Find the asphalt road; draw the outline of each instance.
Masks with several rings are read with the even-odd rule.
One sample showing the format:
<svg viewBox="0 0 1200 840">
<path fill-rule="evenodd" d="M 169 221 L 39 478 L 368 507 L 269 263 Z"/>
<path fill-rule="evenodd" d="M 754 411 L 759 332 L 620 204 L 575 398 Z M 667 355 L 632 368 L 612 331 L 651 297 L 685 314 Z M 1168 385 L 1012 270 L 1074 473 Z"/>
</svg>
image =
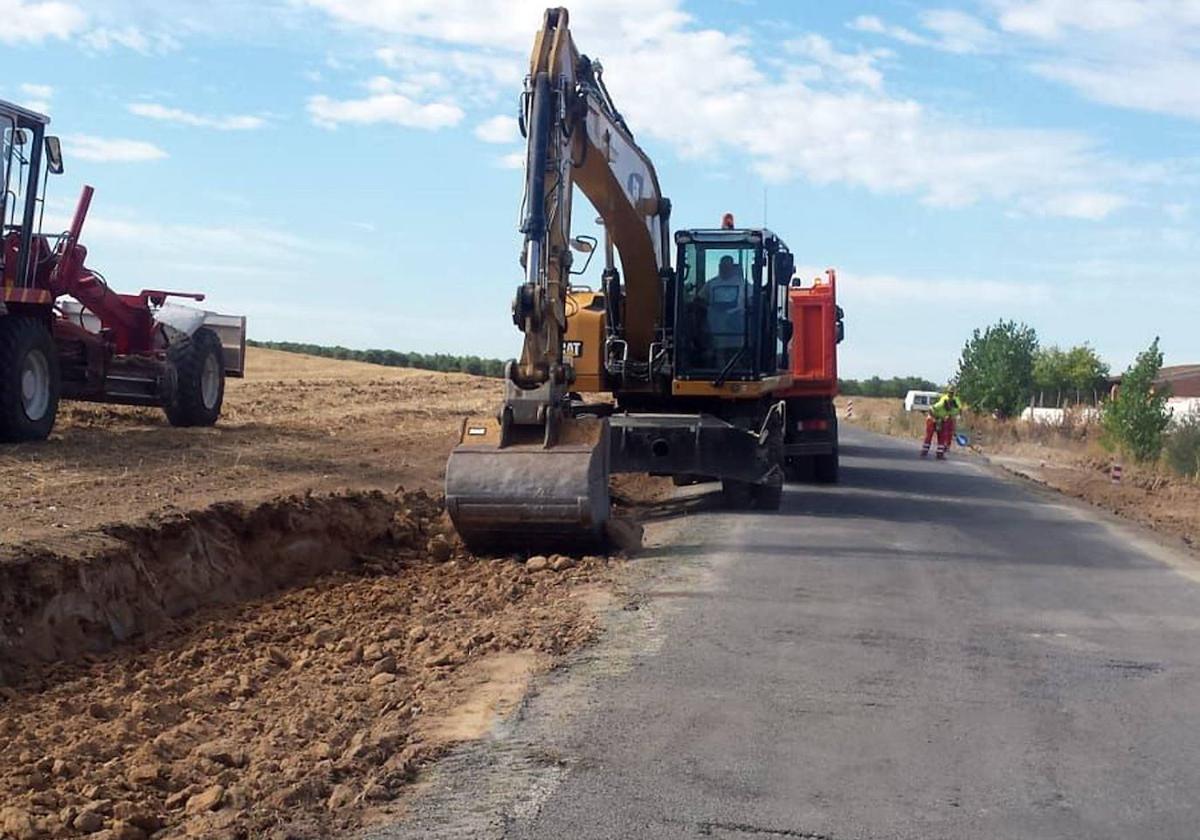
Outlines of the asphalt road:
<svg viewBox="0 0 1200 840">
<path fill-rule="evenodd" d="M 521 713 L 485 741 L 458 751 L 439 766 L 405 822 L 371 837 L 638 838 L 982 838 L 1197 838 L 1200 829 L 1200 566 L 1089 510 L 989 471 L 959 456 L 946 463 L 918 461 L 913 446 L 850 429 L 843 433 L 843 484 L 834 488 L 790 486 L 779 515 L 707 511 L 703 500 L 678 505 L 690 514 L 658 526 L 663 545 L 640 561 L 648 570 L 625 609 L 614 609 L 605 641 L 544 681 Z"/>
</svg>

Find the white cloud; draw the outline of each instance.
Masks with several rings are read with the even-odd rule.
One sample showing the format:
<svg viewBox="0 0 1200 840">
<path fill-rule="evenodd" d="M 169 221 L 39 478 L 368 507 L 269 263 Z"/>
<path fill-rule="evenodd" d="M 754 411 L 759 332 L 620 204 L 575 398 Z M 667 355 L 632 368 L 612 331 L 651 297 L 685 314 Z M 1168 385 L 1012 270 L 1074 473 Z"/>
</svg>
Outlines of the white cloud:
<svg viewBox="0 0 1200 840">
<path fill-rule="evenodd" d="M 46 114 L 50 113 L 50 101 L 54 93 L 54 89 L 51 85 L 24 83 L 19 88 L 22 95 L 21 103 L 23 107 L 38 113 Z"/>
<path fill-rule="evenodd" d="M 433 130 L 454 126 L 461 122 L 466 113 L 457 105 L 448 101 L 420 102 L 412 98 L 413 90 L 409 84 L 382 76 L 376 76 L 366 82 L 369 96 L 357 99 L 338 100 L 322 95 L 310 96 L 307 106 L 308 113 L 316 124 L 332 129 L 341 124 L 392 124 L 410 128 Z"/>
<path fill-rule="evenodd" d="M 996 40 L 995 33 L 976 17 L 957 10 L 949 9 L 939 9 L 922 12 L 920 19 L 924 28 L 936 34 L 935 46 L 949 52 L 962 54 L 979 52 L 994 47 Z"/>
<path fill-rule="evenodd" d="M 572 5 L 571 25 L 579 48 L 604 60 L 606 82 L 638 138 L 663 142 L 681 155 L 710 161 L 745 158 L 763 178 L 777 183 L 802 178 L 819 183 L 840 182 L 879 193 L 914 194 L 931 206 L 960 206 L 992 200 L 1020 212 L 1100 219 L 1129 201 L 1125 194 L 1155 176 L 1150 170 L 1113 159 L 1088 135 L 1074 132 L 1002 127 L 965 121 L 888 92 L 880 63 L 885 51 L 844 50 L 824 36 L 808 34 L 790 39 L 784 60 L 765 59 L 750 35 L 699 27 L 681 9 L 680 0 L 580 0 Z M 495 97 L 503 78 L 514 96 L 545 4 L 531 0 L 415 0 L 401 4 L 378 0 L 307 0 L 344 25 L 361 28 L 395 43 L 376 54 L 402 78 L 388 82 L 393 92 L 341 103 L 315 96 L 309 110 L 318 122 L 456 123 L 463 113 L 458 105 L 439 119 L 417 119 L 423 107 L 414 95 L 398 89 L 409 74 L 429 71 L 435 59 L 466 108 Z M 920 17 L 928 36 L 889 26 L 874 16 L 859 17 L 851 27 L 959 53 L 990 48 L 993 33 L 982 21 L 960 12 L 936 9 Z"/>
<path fill-rule="evenodd" d="M 925 46 L 933 46 L 933 41 L 902 26 L 887 24 L 878 16 L 870 15 L 860 15 L 852 20 L 848 25 L 851 29 L 862 32 L 874 34 L 885 35 L 907 44 Z"/>
<path fill-rule="evenodd" d="M 883 87 L 883 76 L 875 65 L 880 56 L 876 53 L 860 52 L 852 54 L 839 52 L 828 39 L 819 35 L 809 34 L 783 44 L 788 53 L 799 59 L 806 59 L 814 63 L 819 71 L 815 74 L 802 73 L 808 80 L 821 79 L 834 84 L 843 83 L 862 86 L 877 91 Z"/>
<path fill-rule="evenodd" d="M 24 95 L 44 100 L 48 100 L 53 97 L 54 89 L 51 85 L 24 83 L 19 86 L 21 91 Z"/>
<path fill-rule="evenodd" d="M 945 303 L 1009 304 L 1018 299 L 1025 303 L 1045 303 L 1052 297 L 1049 287 L 1040 283 L 1000 281 L 966 277 L 952 278 L 933 278 L 870 273 L 860 273 L 838 269 L 838 296 L 849 301 L 860 301 L 865 305 L 876 306 L 881 302 L 908 302 L 923 300 Z M 814 266 L 800 266 L 796 272 L 803 277 L 824 277 L 824 270 Z"/>
<path fill-rule="evenodd" d="M 496 159 L 496 164 L 501 168 L 518 170 L 524 168 L 526 157 L 525 151 L 513 151 Z"/>
<path fill-rule="evenodd" d="M 68 159 L 72 157 L 84 160 L 102 162 L 139 162 L 163 159 L 169 156 L 166 152 L 152 143 L 137 140 L 104 138 L 91 135 L 74 135 L 64 138 L 64 154 Z"/>
<path fill-rule="evenodd" d="M 224 131 L 253 130 L 266 126 L 266 120 L 259 116 L 247 115 L 232 115 L 217 117 L 206 116 L 153 103 L 132 103 L 127 106 L 129 111 L 133 114 L 155 120 L 195 127 L 211 128 Z"/>
<path fill-rule="evenodd" d="M 0 44 L 39 43 L 49 38 L 65 39 L 74 35 L 87 24 L 87 15 L 80 7 L 70 3 L 53 0 L 46 2 L 28 2 L 24 0 L 0 0 Z"/>
<path fill-rule="evenodd" d="M 1051 197 L 1039 209 L 1043 214 L 1090 220 L 1102 220 L 1129 202 L 1124 198 L 1110 193 L 1098 192 L 1081 192 L 1079 193 L 1068 193 Z"/>
<path fill-rule="evenodd" d="M 314 122 L 324 127 L 333 128 L 344 123 L 365 125 L 383 123 L 395 124 L 405 127 L 431 130 L 457 125 L 464 116 L 463 110 L 452 104 L 442 103 L 420 104 L 401 94 L 379 94 L 360 99 L 348 100 L 334 100 L 322 95 L 310 97 L 306 107 Z"/>
<path fill-rule="evenodd" d="M 519 139 L 518 123 L 515 118 L 503 115 L 496 115 L 479 124 L 474 131 L 475 136 L 484 142 L 498 144 L 505 144 L 514 142 Z"/>
<path fill-rule="evenodd" d="M 998 25 L 1010 34 L 1030 39 L 1040 47 L 1042 56 L 1030 65 L 1033 71 L 1049 79 L 1064 83 L 1086 97 L 1104 104 L 1200 120 L 1200 31 L 1200 4 L 1190 0 L 1027 0 L 996 0 Z"/>
<path fill-rule="evenodd" d="M 177 50 L 182 46 L 174 36 L 166 32 L 147 32 L 136 26 L 131 25 L 119 28 L 99 27 L 84 33 L 83 43 L 88 47 L 99 52 L 106 52 L 116 47 L 123 47 L 145 55 L 160 55 Z"/>
<path fill-rule="evenodd" d="M 1195 0 L 986 0 L 981 9 L 990 14 L 989 22 L 953 9 L 928 10 L 919 14 L 922 32 L 891 24 L 875 16 L 859 16 L 849 26 L 857 31 L 887 36 L 901 42 L 959 53 L 985 52 L 1006 53 L 1026 63 L 1029 70 L 1049 80 L 1066 85 L 1088 99 L 1107 105 L 1200 120 L 1200 5 Z"/>
<path fill-rule="evenodd" d="M 936 9 L 923 11 L 919 16 L 920 23 L 927 34 L 922 34 L 903 26 L 886 23 L 875 15 L 861 15 L 852 20 L 847 26 L 856 31 L 885 36 L 905 44 L 932 48 L 959 54 L 979 52 L 994 47 L 996 40 L 996 34 L 976 17 L 955 9 Z"/>
</svg>

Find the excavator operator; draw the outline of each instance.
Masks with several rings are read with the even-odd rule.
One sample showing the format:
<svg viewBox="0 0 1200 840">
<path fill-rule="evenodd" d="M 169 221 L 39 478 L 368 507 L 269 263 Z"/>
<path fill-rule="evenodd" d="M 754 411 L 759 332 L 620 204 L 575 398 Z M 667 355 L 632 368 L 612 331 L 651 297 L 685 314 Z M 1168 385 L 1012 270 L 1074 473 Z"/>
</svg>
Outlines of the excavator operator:
<svg viewBox="0 0 1200 840">
<path fill-rule="evenodd" d="M 721 257 L 718 267 L 718 275 L 707 283 L 702 293 L 706 314 L 707 328 L 714 351 L 718 354 L 717 365 L 723 365 L 731 352 L 739 350 L 744 344 L 745 321 L 748 296 L 745 277 L 732 256 L 726 255 Z"/>
<path fill-rule="evenodd" d="M 952 383 L 933 405 L 927 418 L 924 441 L 920 453 L 921 457 L 927 457 L 935 434 L 937 438 L 936 458 L 940 460 L 944 459 L 954 438 L 957 417 L 965 410 L 966 405 L 957 394 L 956 387 Z"/>
</svg>

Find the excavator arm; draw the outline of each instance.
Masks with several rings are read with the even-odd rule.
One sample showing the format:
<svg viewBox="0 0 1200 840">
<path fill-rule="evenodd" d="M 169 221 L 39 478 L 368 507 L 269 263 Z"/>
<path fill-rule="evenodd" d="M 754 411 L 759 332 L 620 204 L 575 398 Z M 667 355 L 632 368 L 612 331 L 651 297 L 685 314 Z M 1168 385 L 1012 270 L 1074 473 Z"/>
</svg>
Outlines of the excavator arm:
<svg viewBox="0 0 1200 840">
<path fill-rule="evenodd" d="M 446 469 L 447 510 L 464 540 L 476 550 L 599 541 L 608 516 L 609 440 L 607 419 L 593 407 L 580 406 L 569 399 L 575 369 L 563 359 L 572 253 L 572 197 L 576 185 L 596 210 L 605 229 L 605 281 L 610 343 L 643 375 L 649 376 L 651 351 L 661 321 L 664 279 L 670 269 L 669 202 L 662 197 L 654 167 L 632 136 L 603 83 L 601 66 L 578 52 L 569 30 L 566 9 L 549 8 L 534 43 L 522 107 L 522 128 L 527 140 L 524 193 L 521 217 L 523 279 L 513 301 L 513 321 L 524 334 L 521 358 L 506 367 L 504 400 L 497 418 L 468 419 Z M 615 264 L 619 253 L 623 282 Z"/>
<path fill-rule="evenodd" d="M 633 359 L 646 360 L 661 317 L 663 280 L 670 265 L 669 201 L 662 197 L 654 165 L 636 142 L 603 83 L 601 65 L 578 52 L 569 31 L 566 9 L 547 9 L 543 27 L 535 40 L 523 110 L 527 149 L 522 231 L 525 237 L 522 259 L 526 277 L 514 300 L 514 320 L 526 335 L 516 381 L 525 387 L 559 379 L 570 380 L 570 370 L 563 365 L 562 348 L 571 263 L 572 194 L 576 185 L 594 207 L 605 230 L 605 287 L 610 305 L 609 322 L 620 327 L 620 338 Z M 624 277 L 623 285 L 615 265 L 614 251 L 619 254 Z"/>
</svg>

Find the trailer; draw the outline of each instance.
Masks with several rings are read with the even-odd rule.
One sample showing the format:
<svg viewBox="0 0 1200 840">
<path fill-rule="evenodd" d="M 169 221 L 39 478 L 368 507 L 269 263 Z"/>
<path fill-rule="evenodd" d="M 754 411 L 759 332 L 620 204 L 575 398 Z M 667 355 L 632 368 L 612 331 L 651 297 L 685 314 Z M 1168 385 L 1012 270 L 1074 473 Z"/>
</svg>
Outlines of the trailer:
<svg viewBox="0 0 1200 840">
<path fill-rule="evenodd" d="M 45 440 L 53 429 L 60 399 L 162 407 L 174 426 L 209 426 L 216 423 L 221 413 L 226 377 L 242 377 L 245 365 L 245 319 L 174 303 L 171 299 L 204 300 L 204 294 L 151 289 L 131 295 L 114 291 L 102 275 L 86 265 L 87 250 L 79 241 L 95 190 L 84 185 L 69 228 L 58 235 L 42 231 L 48 177 L 65 171 L 60 140 L 47 134 L 48 117 L 0 100 L 0 323 L 0 442 Z"/>
</svg>

